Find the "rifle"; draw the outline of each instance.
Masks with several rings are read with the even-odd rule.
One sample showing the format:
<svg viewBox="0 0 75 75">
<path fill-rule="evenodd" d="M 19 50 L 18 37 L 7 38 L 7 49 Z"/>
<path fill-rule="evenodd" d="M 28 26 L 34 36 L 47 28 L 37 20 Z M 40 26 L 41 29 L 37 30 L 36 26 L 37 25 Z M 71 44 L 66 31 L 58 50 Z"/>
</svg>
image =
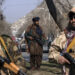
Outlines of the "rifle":
<svg viewBox="0 0 75 75">
<path fill-rule="evenodd" d="M 30 36 L 41 46 L 43 46 L 45 42 L 45 40 L 41 38 L 37 38 L 37 37 L 29 33 L 28 32 L 26 36 L 25 34 L 26 39 L 30 40 L 29 39 L 28 37 Z"/>
<path fill-rule="evenodd" d="M 15 64 L 10 62 L 8 59 L 4 58 L 1 56 L 0 57 L 0 67 L 2 68 L 3 67 L 8 69 L 12 71 L 16 74 L 21 75 L 27 75 L 19 69 Z"/>
<path fill-rule="evenodd" d="M 68 53 L 64 53 L 63 56 L 72 64 L 69 64 L 75 66 L 75 59 Z"/>
<path fill-rule="evenodd" d="M 22 72 L 18 66 L 15 65 L 7 49 L 7 47 L 2 37 L 0 37 L 0 41 L 2 43 L 3 46 L 5 51 L 8 56 L 7 56 L 7 58 L 4 58 L 0 56 L 0 66 L 8 69 L 15 73 L 15 74 L 18 74 L 18 75 L 26 75 L 24 72 Z M 7 58 L 8 58 L 8 59 Z"/>
</svg>

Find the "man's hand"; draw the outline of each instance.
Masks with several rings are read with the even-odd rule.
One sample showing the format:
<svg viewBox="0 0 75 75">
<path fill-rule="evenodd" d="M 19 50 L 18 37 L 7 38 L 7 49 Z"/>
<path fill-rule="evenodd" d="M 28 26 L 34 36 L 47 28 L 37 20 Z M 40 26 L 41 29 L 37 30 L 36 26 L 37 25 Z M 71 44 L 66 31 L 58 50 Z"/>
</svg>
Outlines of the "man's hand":
<svg viewBox="0 0 75 75">
<path fill-rule="evenodd" d="M 58 59 L 58 63 L 62 64 L 66 63 L 70 64 L 70 63 L 67 59 L 62 56 L 61 55 Z"/>
<path fill-rule="evenodd" d="M 29 39 L 32 40 L 33 40 L 33 37 L 30 36 Z"/>
</svg>

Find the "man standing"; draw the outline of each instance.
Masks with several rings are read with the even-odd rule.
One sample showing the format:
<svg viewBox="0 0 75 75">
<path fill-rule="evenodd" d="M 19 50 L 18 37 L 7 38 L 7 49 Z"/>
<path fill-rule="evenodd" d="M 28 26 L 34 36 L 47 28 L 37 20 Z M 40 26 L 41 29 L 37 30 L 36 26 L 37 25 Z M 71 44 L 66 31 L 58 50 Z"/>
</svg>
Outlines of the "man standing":
<svg viewBox="0 0 75 75">
<path fill-rule="evenodd" d="M 33 24 L 29 26 L 28 27 L 25 34 L 25 38 L 27 42 L 28 47 L 28 51 L 30 54 L 30 60 L 31 70 L 38 69 L 39 69 L 41 64 L 42 58 L 43 48 L 43 44 L 45 39 L 45 35 L 43 31 L 41 25 L 40 27 L 39 22 L 40 18 L 39 17 L 35 17 L 32 19 L 33 23 Z M 40 43 L 40 41 L 41 41 L 41 42 Z"/>
<path fill-rule="evenodd" d="M 68 17 L 69 17 L 69 23 L 68 26 L 66 28 L 63 32 L 61 32 L 60 36 L 57 37 L 52 43 L 50 48 L 50 50 L 49 50 L 50 52 L 49 52 L 49 58 L 52 58 L 55 59 L 58 63 L 63 64 L 67 63 L 68 64 L 68 67 L 65 68 L 66 72 L 64 73 L 64 75 L 75 75 L 75 66 L 71 66 L 71 62 L 67 60 L 64 56 L 62 56 L 62 53 L 66 53 L 67 52 L 67 49 L 69 45 L 72 43 L 72 41 L 75 36 L 75 6 L 74 5 L 68 14 Z M 71 47 L 71 50 L 69 50 L 69 53 L 73 58 L 75 58 L 75 44 Z M 61 52 L 63 52 L 61 53 Z"/>
</svg>

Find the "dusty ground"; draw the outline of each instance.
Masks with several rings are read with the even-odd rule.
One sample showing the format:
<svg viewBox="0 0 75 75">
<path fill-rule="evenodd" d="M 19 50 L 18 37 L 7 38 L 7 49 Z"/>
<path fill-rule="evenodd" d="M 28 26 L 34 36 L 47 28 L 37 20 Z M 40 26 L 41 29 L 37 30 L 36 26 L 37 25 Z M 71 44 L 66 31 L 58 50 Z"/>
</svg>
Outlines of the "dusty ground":
<svg viewBox="0 0 75 75">
<path fill-rule="evenodd" d="M 30 63 L 26 63 L 27 71 L 27 75 L 61 75 L 61 71 L 60 64 L 59 66 L 56 62 L 52 61 L 48 62 L 49 61 L 43 61 L 41 65 L 41 66 L 40 70 L 30 71 Z"/>
</svg>

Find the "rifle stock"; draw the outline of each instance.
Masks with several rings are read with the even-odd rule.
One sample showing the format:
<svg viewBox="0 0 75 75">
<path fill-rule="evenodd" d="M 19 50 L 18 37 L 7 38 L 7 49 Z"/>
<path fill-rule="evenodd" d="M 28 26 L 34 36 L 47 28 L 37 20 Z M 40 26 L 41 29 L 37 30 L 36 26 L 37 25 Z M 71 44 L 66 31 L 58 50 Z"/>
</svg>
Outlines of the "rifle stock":
<svg viewBox="0 0 75 75">
<path fill-rule="evenodd" d="M 3 67 L 4 67 L 10 70 L 16 74 L 19 75 L 27 75 L 22 71 L 21 71 L 19 67 L 18 67 L 12 62 L 9 64 L 5 62 L 4 63 Z"/>
<path fill-rule="evenodd" d="M 12 62 L 8 60 L 8 59 L 1 56 L 0 57 L 0 67 L 3 67 L 8 69 L 12 71 L 16 74 L 17 74 L 20 69 Z"/>
<path fill-rule="evenodd" d="M 3 66 L 4 67 L 10 70 L 16 74 L 17 74 L 19 70 L 18 70 L 14 67 L 13 67 L 5 62 Z"/>
<path fill-rule="evenodd" d="M 11 61 L 10 66 L 14 68 L 13 69 L 17 70 L 16 71 L 16 72 L 19 71 L 19 67 L 18 67 L 12 62 Z"/>
</svg>

